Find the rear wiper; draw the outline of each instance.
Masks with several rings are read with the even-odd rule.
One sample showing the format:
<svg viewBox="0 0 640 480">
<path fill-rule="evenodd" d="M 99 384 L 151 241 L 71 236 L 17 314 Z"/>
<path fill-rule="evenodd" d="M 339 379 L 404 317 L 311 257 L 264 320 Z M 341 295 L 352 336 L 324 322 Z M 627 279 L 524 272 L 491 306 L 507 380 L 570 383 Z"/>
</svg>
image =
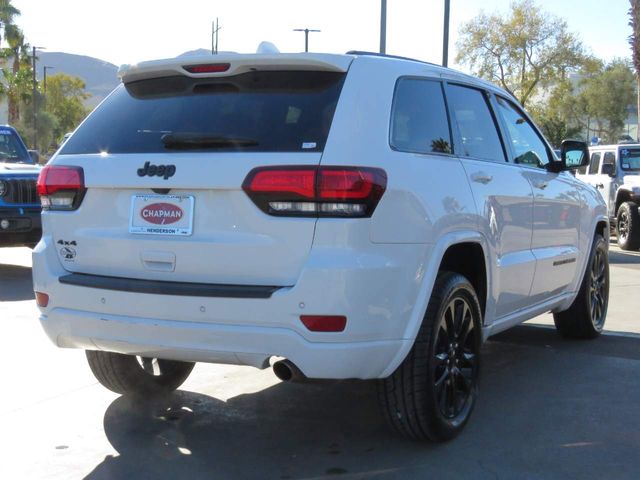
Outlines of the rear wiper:
<svg viewBox="0 0 640 480">
<path fill-rule="evenodd" d="M 177 133 L 169 133 L 162 136 L 161 139 L 166 149 L 190 149 L 213 148 L 238 147 L 245 147 L 256 146 L 260 143 L 254 139 L 239 137 L 233 137 L 218 135 L 212 135 L 195 133 L 179 132 Z"/>
</svg>

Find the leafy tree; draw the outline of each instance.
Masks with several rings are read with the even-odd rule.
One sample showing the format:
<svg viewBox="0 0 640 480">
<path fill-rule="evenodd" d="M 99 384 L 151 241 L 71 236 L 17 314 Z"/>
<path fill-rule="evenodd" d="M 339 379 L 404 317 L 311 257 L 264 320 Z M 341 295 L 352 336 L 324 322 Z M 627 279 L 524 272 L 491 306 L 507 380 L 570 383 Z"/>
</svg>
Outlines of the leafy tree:
<svg viewBox="0 0 640 480">
<path fill-rule="evenodd" d="M 630 0 L 629 17 L 630 15 L 629 25 L 632 29 L 632 33 L 629 37 L 629 41 L 632 51 L 632 62 L 635 69 L 635 74 L 637 95 L 636 102 L 638 114 L 638 126 L 637 135 L 640 136 L 640 0 Z"/>
<path fill-rule="evenodd" d="M 629 65 L 625 60 L 617 59 L 606 65 L 599 61 L 592 61 L 585 65 L 581 70 L 577 81 L 566 80 L 558 82 L 552 90 L 542 111 L 536 117 L 542 126 L 543 122 L 541 116 L 556 116 L 564 121 L 570 129 L 574 127 L 584 131 L 588 129 L 609 142 L 616 142 L 623 129 L 628 113 L 628 107 L 634 102 L 635 92 L 635 80 L 634 75 Z"/>
<path fill-rule="evenodd" d="M 36 98 L 36 102 L 39 106 L 36 116 L 37 134 L 37 145 L 32 146 L 41 153 L 46 153 L 55 140 L 55 131 L 57 124 L 57 120 L 54 115 L 40 107 L 43 102 L 42 95 L 37 91 Z M 14 125 L 26 143 L 32 145 L 34 137 L 33 110 L 34 103 L 30 96 L 27 101 L 21 104 L 21 109 L 22 115 L 18 122 Z"/>
<path fill-rule="evenodd" d="M 565 78 L 568 71 L 581 65 L 585 58 L 584 50 L 581 42 L 574 34 L 568 31 L 567 23 L 559 18 L 545 13 L 531 0 L 517 0 L 511 4 L 509 13 L 504 16 L 498 13 L 488 14 L 483 12 L 478 16 L 461 27 L 457 48 L 456 63 L 469 66 L 475 75 L 497 83 L 511 93 L 525 106 L 538 92 L 540 87 L 552 85 L 559 79 Z"/>
<path fill-rule="evenodd" d="M 90 96 L 85 91 L 85 82 L 80 78 L 60 73 L 47 77 L 46 111 L 52 114 L 56 120 L 56 125 L 54 129 L 54 139 L 59 142 L 66 132 L 73 131 L 84 118 L 87 115 L 88 111 L 83 102 Z"/>
<path fill-rule="evenodd" d="M 626 61 L 618 59 L 613 61 L 599 74 L 586 79 L 583 84 L 584 88 L 580 93 L 582 100 L 586 105 L 586 111 L 596 122 L 596 131 L 609 142 L 617 142 L 618 136 L 622 133 L 625 121 L 628 116 L 628 106 L 634 103 L 636 83 L 635 77 L 630 67 Z"/>
</svg>

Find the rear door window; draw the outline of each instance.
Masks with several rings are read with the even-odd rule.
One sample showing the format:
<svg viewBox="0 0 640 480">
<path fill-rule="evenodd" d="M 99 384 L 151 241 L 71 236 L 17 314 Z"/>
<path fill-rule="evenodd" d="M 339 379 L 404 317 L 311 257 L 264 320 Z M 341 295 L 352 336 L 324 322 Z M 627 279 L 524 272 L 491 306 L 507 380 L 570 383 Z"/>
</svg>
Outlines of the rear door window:
<svg viewBox="0 0 640 480">
<path fill-rule="evenodd" d="M 591 156 L 588 172 L 588 174 L 598 174 L 599 172 L 601 157 L 601 153 L 599 152 L 594 152 Z"/>
<path fill-rule="evenodd" d="M 447 92 L 447 97 L 451 111 L 457 125 L 462 140 L 462 155 L 499 162 L 506 162 L 503 148 L 492 113 L 489 108 L 485 94 L 481 90 L 455 85 L 449 85 Z"/>
<path fill-rule="evenodd" d="M 181 150 L 217 150 L 275 152 L 323 151 L 344 80 L 345 73 L 301 71 L 284 71 L 262 72 L 256 71 L 233 76 L 201 79 L 177 76 L 137 81 L 120 87 L 87 119 L 62 148 L 61 154 L 130 153 L 154 153 Z"/>
<path fill-rule="evenodd" d="M 410 78 L 401 78 L 397 83 L 392 111 L 391 130 L 391 146 L 397 150 L 421 153 L 452 153 L 452 146 L 449 125 L 441 82 L 424 79 Z"/>
</svg>

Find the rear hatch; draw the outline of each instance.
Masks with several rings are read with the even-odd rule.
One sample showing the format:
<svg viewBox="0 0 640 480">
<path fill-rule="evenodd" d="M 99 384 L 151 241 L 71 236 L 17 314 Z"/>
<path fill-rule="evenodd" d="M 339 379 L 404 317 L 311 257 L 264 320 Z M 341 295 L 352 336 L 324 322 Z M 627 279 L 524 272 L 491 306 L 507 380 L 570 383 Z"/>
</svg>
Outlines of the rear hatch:
<svg viewBox="0 0 640 480">
<path fill-rule="evenodd" d="M 293 286 L 310 250 L 316 218 L 271 217 L 260 210 L 242 190 L 243 182 L 253 168 L 270 165 L 319 165 L 350 58 L 342 56 L 283 55 L 270 57 L 240 55 L 226 58 L 211 57 L 198 61 L 142 64 L 123 76 L 124 82 L 95 110 L 65 144 L 52 164 L 82 167 L 86 192 L 78 208 L 69 212 L 46 211 L 45 229 L 60 246 L 60 259 L 65 269 L 72 272 L 145 279 L 247 285 Z"/>
</svg>

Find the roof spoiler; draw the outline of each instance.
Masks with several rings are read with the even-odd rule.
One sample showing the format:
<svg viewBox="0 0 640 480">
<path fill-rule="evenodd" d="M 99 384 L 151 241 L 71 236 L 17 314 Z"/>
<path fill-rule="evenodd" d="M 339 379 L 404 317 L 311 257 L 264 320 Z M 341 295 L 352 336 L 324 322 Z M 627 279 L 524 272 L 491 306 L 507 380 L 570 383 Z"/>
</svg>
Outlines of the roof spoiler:
<svg viewBox="0 0 640 480">
<path fill-rule="evenodd" d="M 136 81 L 155 78 L 180 75 L 195 78 L 202 78 L 235 75 L 252 71 L 280 71 L 284 70 L 305 71 L 321 71 L 346 72 L 354 58 L 353 56 L 326 54 L 320 54 L 298 53 L 294 54 L 274 53 L 260 54 L 224 54 L 178 58 L 145 62 L 134 65 L 124 65 L 118 70 L 118 75 L 125 84 Z M 264 41 L 265 49 L 274 48 L 273 44 Z"/>
</svg>

